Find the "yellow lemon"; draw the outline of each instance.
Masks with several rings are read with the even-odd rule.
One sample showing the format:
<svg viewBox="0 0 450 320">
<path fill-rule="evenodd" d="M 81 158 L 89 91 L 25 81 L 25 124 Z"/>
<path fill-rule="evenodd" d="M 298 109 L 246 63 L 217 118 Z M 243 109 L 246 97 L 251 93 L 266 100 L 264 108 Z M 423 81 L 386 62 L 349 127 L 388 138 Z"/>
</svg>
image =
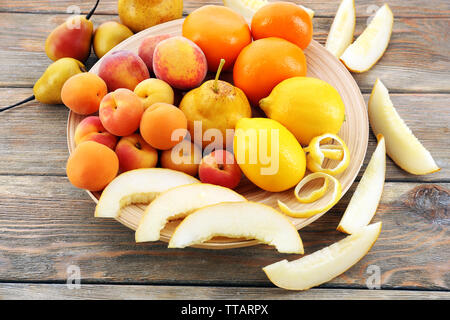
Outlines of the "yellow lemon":
<svg viewBox="0 0 450 320">
<path fill-rule="evenodd" d="M 259 102 L 260 106 L 269 118 L 273 119 L 279 122 L 292 132 L 300 143 L 305 146 L 309 144 L 312 138 L 326 133 L 337 134 L 342 126 L 345 116 L 345 106 L 339 94 L 335 88 L 326 82 L 316 78 L 306 77 L 292 77 L 281 82 L 273 89 L 270 95 Z"/>
<path fill-rule="evenodd" d="M 234 139 L 234 151 L 237 162 L 241 169 L 248 179 L 263 190 L 274 192 L 278 192 L 286 190 L 298 184 L 305 174 L 306 166 L 306 161 L 305 154 L 301 146 L 293 134 L 277 121 L 265 118 L 241 118 L 236 125 Z"/>
</svg>

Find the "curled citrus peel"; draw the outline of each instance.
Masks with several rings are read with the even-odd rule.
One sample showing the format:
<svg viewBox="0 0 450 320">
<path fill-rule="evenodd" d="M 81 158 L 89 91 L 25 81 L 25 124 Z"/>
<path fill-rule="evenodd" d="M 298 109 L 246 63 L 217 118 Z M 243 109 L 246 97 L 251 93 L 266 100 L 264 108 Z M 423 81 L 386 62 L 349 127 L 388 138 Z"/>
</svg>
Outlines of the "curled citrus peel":
<svg viewBox="0 0 450 320">
<path fill-rule="evenodd" d="M 308 182 L 312 180 L 307 181 L 303 184 L 299 183 L 296 187 L 294 191 L 294 193 L 298 201 L 302 203 L 311 203 L 319 199 L 324 196 L 324 195 L 328 189 L 329 184 L 329 180 L 325 177 L 324 178 L 324 182 L 321 188 L 315 190 L 311 192 L 308 196 L 300 197 L 299 193 L 300 193 L 301 188 Z"/>
<path fill-rule="evenodd" d="M 308 169 L 313 172 L 322 172 L 331 175 L 337 175 L 343 172 L 348 167 L 350 160 L 350 153 L 345 143 L 341 138 L 334 134 L 327 133 L 312 139 L 308 147 L 304 148 L 304 151 L 308 153 L 306 157 L 306 164 Z M 336 167 L 332 168 L 323 168 L 323 163 L 326 158 L 340 161 Z M 322 140 L 329 140 L 332 139 L 336 141 L 340 144 L 338 145 L 333 145 L 329 144 L 325 145 L 321 145 Z"/>
<path fill-rule="evenodd" d="M 289 208 L 286 204 L 279 200 L 278 201 L 278 205 L 281 211 L 287 215 L 291 217 L 298 218 L 308 218 L 317 214 L 324 212 L 328 210 L 336 204 L 339 200 L 342 194 L 342 188 L 340 182 L 334 177 L 330 175 L 323 172 L 315 172 L 307 176 L 299 182 L 294 191 L 296 198 L 301 202 L 300 199 L 305 200 L 299 196 L 300 190 L 309 182 L 313 180 L 321 178 L 325 179 L 324 185 L 319 189 L 312 193 L 305 199 L 310 200 L 309 198 L 316 200 L 322 197 L 328 189 L 329 181 L 333 182 L 333 192 L 330 200 L 324 205 L 318 208 L 312 209 L 308 209 L 301 211 L 295 211 Z"/>
</svg>

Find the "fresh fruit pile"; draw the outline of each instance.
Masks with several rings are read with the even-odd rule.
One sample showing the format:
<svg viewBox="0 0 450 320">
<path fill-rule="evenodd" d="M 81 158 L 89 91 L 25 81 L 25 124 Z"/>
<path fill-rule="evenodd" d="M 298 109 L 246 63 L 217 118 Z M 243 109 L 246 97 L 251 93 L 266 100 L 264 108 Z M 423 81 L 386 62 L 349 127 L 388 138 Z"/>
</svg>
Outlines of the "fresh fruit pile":
<svg viewBox="0 0 450 320">
<path fill-rule="evenodd" d="M 65 23 L 47 38 L 46 51 L 54 61 L 34 87 L 36 99 L 48 103 L 63 103 L 74 113 L 86 116 L 76 127 L 74 139 L 76 147 L 67 161 L 67 177 L 75 187 L 102 193 L 95 211 L 95 217 L 118 218 L 123 207 L 137 203 L 148 204 L 136 231 L 136 242 L 159 241 L 161 231 L 169 220 L 183 219 L 170 239 L 169 248 L 181 248 L 202 243 L 216 236 L 252 239 L 274 246 L 279 252 L 304 254 L 303 245 L 295 226 L 288 217 L 307 218 L 327 211 L 339 201 L 343 192 L 339 179 L 351 162 L 350 150 L 338 135 L 345 120 L 345 106 L 337 90 L 323 80 L 307 77 L 307 63 L 304 51 L 309 45 L 313 36 L 312 11 L 289 2 L 279 2 L 226 0 L 224 6 L 206 5 L 192 12 L 183 22 L 181 36 L 164 35 L 150 36 L 142 41 L 137 51 L 117 50 L 103 55 L 133 33 L 125 26 L 112 21 L 102 24 L 94 34 L 94 51 L 101 59 L 98 74 L 84 72 L 83 60 L 89 55 L 93 26 L 88 17 L 80 17 L 81 27 L 74 34 Z M 369 102 L 370 123 L 380 142 L 337 229 L 350 236 L 337 243 L 296 261 L 280 261 L 263 269 L 272 282 L 281 288 L 302 290 L 318 285 L 342 273 L 365 255 L 376 240 L 381 229 L 381 223 L 368 225 L 376 211 L 384 183 L 386 153 L 406 171 L 416 174 L 425 174 L 439 170 L 432 157 L 414 136 L 397 114 L 381 81 L 377 80 Z M 366 71 L 382 56 L 389 42 L 393 16 L 387 4 L 379 10 L 365 32 L 352 44 L 355 15 L 353 1 L 343 0 L 327 40 L 327 48 L 342 60 L 349 69 L 358 72 Z M 268 192 L 281 192 L 295 187 L 293 194 L 302 205 L 301 210 L 295 210 L 278 200 L 279 210 L 249 201 L 234 190 L 240 183 L 242 175 L 259 188 Z M 123 22 L 135 32 L 147 28 L 145 14 L 138 14 L 143 1 L 119 1 L 119 13 Z M 301 191 L 310 181 L 322 180 L 322 186 L 307 194 Z M 177 15 L 181 1 L 164 1 Z M 232 73 L 233 84 L 219 79 L 223 72 Z M 69 35 L 73 36 L 75 45 L 66 43 Z M 152 13 L 169 9 L 158 6 Z M 216 78 L 206 81 L 209 71 Z M 252 117 L 257 112 L 266 116 Z M 127 10 L 127 5 L 139 10 Z"/>
</svg>

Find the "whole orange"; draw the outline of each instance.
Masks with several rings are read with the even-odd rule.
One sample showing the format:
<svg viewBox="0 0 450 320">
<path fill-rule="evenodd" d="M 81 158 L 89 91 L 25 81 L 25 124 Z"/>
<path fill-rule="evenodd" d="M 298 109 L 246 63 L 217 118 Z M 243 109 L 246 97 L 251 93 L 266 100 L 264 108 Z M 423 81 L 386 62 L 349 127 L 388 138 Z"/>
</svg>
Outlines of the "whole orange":
<svg viewBox="0 0 450 320">
<path fill-rule="evenodd" d="M 242 50 L 235 63 L 233 71 L 233 76 L 234 84 L 244 92 L 253 105 L 258 105 L 259 100 L 268 96 L 272 90 L 277 84 L 286 79 L 297 76 L 306 76 L 307 67 L 306 63 L 306 59 L 302 49 L 288 41 L 280 38 L 271 37 L 254 41 Z"/>
<path fill-rule="evenodd" d="M 183 23 L 182 30 L 182 35 L 197 44 L 203 51 L 207 59 L 209 71 L 216 72 L 221 59 L 225 59 L 224 70 L 230 69 L 234 63 L 241 50 L 252 41 L 251 33 L 248 25 L 242 16 L 228 8 L 223 6 L 207 5 L 195 10 L 187 17 Z"/>
<path fill-rule="evenodd" d="M 311 42 L 313 30 L 312 20 L 306 11 L 296 4 L 289 2 L 274 2 L 266 5 L 259 9 L 253 16 L 251 24 L 251 29 L 252 35 L 255 40 L 270 37 L 278 37 L 289 41 L 299 46 L 300 48 L 305 49 L 309 44 Z"/>
</svg>

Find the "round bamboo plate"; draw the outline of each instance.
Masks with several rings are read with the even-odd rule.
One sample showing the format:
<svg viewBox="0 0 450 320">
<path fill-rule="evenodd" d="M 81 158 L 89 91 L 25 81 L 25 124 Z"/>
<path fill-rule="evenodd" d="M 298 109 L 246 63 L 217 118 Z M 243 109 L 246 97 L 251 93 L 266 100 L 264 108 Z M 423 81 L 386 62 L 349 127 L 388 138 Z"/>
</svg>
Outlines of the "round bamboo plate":
<svg viewBox="0 0 450 320">
<path fill-rule="evenodd" d="M 367 110 L 359 88 L 352 76 L 342 63 L 317 42 L 313 40 L 305 51 L 308 69 L 307 76 L 321 79 L 329 83 L 338 90 L 346 106 L 346 119 L 338 135 L 346 142 L 350 152 L 351 160 L 349 167 L 336 178 L 341 182 L 343 194 L 348 190 L 356 177 L 362 165 L 367 148 L 369 131 Z M 300 204 L 296 199 L 293 193 L 293 189 L 278 193 L 272 193 L 260 189 L 244 178 L 236 191 L 245 196 L 248 200 L 263 203 L 278 209 L 277 200 L 281 200 L 294 209 L 315 208 L 324 204 L 331 197 L 330 193 L 312 204 Z M 110 51 L 129 50 L 137 53 L 139 45 L 147 36 L 162 34 L 181 35 L 181 29 L 183 18 L 158 25 L 138 33 L 124 41 Z M 213 249 L 224 249 L 250 246 L 260 244 L 256 239 L 232 239 L 221 237 L 217 237 L 194 247 Z M 135 231 L 145 208 L 145 204 L 129 205 L 121 210 L 121 214 L 116 220 Z M 67 137 L 69 152 L 75 149 L 74 139 L 75 128 L 84 117 L 70 111 L 67 126 Z M 306 219 L 300 219 L 290 218 L 298 230 L 310 224 L 322 216 L 325 212 Z M 179 221 L 173 221 L 168 223 L 161 233 L 161 240 L 168 242 Z M 310 183 L 305 186 L 303 192 L 308 193 L 319 185 L 321 181 Z M 101 59 L 91 68 L 90 72 L 97 73 L 102 59 Z M 97 204 L 100 193 L 87 192 Z M 334 166 L 333 161 L 328 161 L 324 166 Z"/>
</svg>

